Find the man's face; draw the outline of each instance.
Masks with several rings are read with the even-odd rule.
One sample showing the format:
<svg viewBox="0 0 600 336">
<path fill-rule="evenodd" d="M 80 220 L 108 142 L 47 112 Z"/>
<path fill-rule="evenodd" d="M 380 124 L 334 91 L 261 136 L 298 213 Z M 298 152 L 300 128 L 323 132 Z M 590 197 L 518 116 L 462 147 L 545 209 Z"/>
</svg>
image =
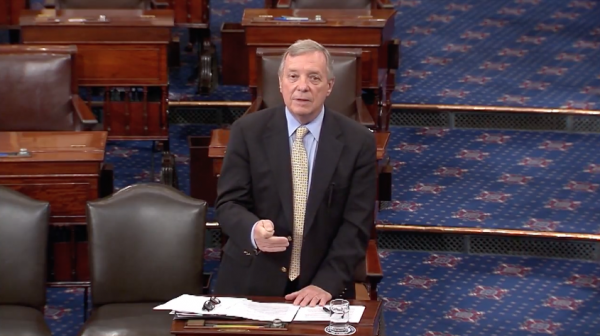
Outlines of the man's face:
<svg viewBox="0 0 600 336">
<path fill-rule="evenodd" d="M 286 105 L 292 114 L 301 122 L 309 122 L 319 114 L 326 98 L 330 94 L 335 80 L 328 80 L 326 59 L 322 52 L 311 52 L 292 57 L 288 55 L 285 60 L 283 70 L 279 79 L 280 85 L 280 91 Z"/>
</svg>

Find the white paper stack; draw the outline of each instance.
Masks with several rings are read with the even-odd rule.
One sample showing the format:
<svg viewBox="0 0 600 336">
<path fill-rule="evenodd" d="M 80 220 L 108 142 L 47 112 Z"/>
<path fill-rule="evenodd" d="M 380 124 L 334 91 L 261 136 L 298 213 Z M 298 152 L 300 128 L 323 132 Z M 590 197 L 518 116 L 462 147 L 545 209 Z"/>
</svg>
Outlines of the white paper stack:
<svg viewBox="0 0 600 336">
<path fill-rule="evenodd" d="M 224 316 L 241 318 L 262 321 L 272 321 L 279 318 L 282 322 L 301 321 L 329 321 L 331 315 L 321 307 L 303 307 L 301 308 L 290 303 L 263 303 L 241 298 L 237 298 L 219 297 L 220 303 L 215 305 L 215 308 L 209 312 L 202 310 L 204 303 L 210 299 L 210 297 L 204 296 L 195 296 L 186 294 L 176 298 L 154 308 L 154 310 L 168 310 L 180 317 L 197 318 L 205 316 Z M 365 309 L 365 306 L 350 306 L 349 323 L 359 323 Z"/>
<path fill-rule="evenodd" d="M 211 298 L 203 296 L 183 295 L 164 304 L 155 307 L 154 310 L 169 310 L 181 316 L 189 316 L 200 317 L 206 315 L 211 316 L 215 315 L 222 316 L 236 317 L 261 321 L 272 321 L 275 319 L 279 319 L 284 322 L 291 322 L 298 311 L 299 307 L 292 304 L 280 303 L 261 303 L 242 298 L 235 298 L 219 297 L 220 303 L 215 305 L 215 308 L 209 312 L 202 310 L 204 303 Z"/>
</svg>

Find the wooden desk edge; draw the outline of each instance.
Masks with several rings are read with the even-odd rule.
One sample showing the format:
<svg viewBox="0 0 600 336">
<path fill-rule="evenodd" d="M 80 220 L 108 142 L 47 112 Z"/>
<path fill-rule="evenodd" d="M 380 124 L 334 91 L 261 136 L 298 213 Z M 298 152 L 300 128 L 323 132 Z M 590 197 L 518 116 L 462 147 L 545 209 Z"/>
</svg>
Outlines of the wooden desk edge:
<svg viewBox="0 0 600 336">
<path fill-rule="evenodd" d="M 211 140 L 209 146 L 209 152 L 208 156 L 212 159 L 221 159 L 225 156 L 225 151 L 229 138 L 229 129 L 214 129 L 211 134 Z M 390 136 L 390 132 L 374 132 L 374 136 L 376 141 L 377 151 L 377 160 L 381 160 L 385 157 L 386 151 Z"/>
</svg>

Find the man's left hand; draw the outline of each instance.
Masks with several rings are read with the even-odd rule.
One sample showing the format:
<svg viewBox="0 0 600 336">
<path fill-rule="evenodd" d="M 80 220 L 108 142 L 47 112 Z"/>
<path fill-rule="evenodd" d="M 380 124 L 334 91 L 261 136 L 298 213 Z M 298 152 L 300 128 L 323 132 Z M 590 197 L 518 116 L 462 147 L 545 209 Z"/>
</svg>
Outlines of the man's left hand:
<svg viewBox="0 0 600 336">
<path fill-rule="evenodd" d="M 313 307 L 318 305 L 323 306 L 332 299 L 332 295 L 319 287 L 312 285 L 310 285 L 300 290 L 285 296 L 285 299 L 290 301 L 294 300 L 293 304 L 301 306 L 309 306 Z"/>
</svg>

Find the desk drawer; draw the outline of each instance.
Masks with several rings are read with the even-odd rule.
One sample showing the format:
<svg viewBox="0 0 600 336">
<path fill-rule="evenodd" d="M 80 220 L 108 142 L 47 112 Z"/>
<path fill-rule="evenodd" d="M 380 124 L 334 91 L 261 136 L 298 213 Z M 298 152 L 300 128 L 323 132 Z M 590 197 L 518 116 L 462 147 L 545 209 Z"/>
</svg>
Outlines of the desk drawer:
<svg viewBox="0 0 600 336">
<path fill-rule="evenodd" d="M 166 45 L 144 45 L 109 44 L 105 45 L 78 45 L 76 61 L 80 86 L 95 85 L 105 85 L 109 86 L 128 85 L 168 85 L 167 52 Z"/>
<path fill-rule="evenodd" d="M 49 202 L 51 207 L 51 223 L 78 222 L 85 223 L 85 207 L 88 200 L 97 199 L 98 187 L 97 182 L 91 179 L 88 181 L 68 182 L 63 179 L 54 181 L 47 179 L 39 181 L 31 179 L 26 181 L 12 180 L 7 179 L 5 180 L 0 180 L 0 184 L 7 187 L 22 193 L 34 199 Z"/>
</svg>

